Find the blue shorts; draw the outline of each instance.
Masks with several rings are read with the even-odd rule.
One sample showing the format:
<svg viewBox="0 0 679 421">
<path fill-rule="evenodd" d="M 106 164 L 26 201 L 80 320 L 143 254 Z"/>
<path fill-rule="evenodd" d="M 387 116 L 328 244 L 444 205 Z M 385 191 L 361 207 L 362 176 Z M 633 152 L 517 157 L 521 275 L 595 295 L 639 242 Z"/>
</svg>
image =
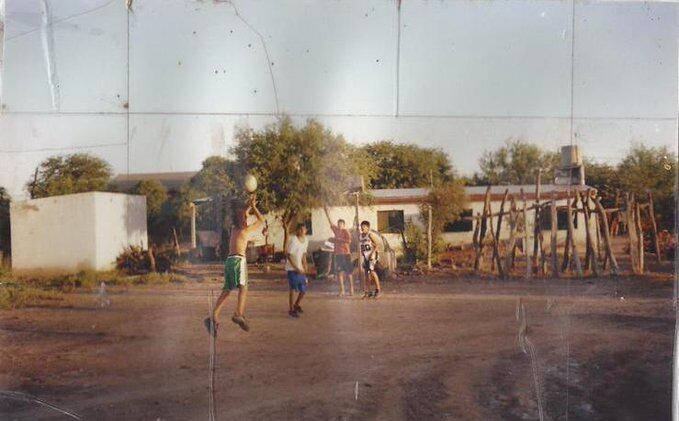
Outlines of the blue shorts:
<svg viewBox="0 0 679 421">
<path fill-rule="evenodd" d="M 287 276 L 290 290 L 294 290 L 300 292 L 305 293 L 307 289 L 306 276 L 296 271 L 287 271 Z"/>
</svg>

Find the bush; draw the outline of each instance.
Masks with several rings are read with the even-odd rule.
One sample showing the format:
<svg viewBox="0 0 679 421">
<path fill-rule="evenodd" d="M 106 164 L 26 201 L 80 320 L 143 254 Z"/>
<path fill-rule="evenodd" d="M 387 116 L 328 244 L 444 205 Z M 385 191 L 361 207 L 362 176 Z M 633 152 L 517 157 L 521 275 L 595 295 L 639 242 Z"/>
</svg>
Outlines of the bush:
<svg viewBox="0 0 679 421">
<path fill-rule="evenodd" d="M 407 263 L 415 263 L 419 261 L 426 261 L 428 249 L 427 238 L 427 233 L 412 222 L 406 222 L 404 234 L 406 242 L 405 241 L 404 258 Z M 444 250 L 444 245 L 442 239 L 439 237 L 435 236 L 432 241 L 432 261 L 435 262 L 439 253 Z"/>
<path fill-rule="evenodd" d="M 0 286 L 0 309 L 6 310 L 38 305 L 47 300 L 61 300 L 62 298 L 61 293 L 54 291 L 48 291 L 36 288 L 13 284 L 8 284 L 2 283 Z"/>
</svg>

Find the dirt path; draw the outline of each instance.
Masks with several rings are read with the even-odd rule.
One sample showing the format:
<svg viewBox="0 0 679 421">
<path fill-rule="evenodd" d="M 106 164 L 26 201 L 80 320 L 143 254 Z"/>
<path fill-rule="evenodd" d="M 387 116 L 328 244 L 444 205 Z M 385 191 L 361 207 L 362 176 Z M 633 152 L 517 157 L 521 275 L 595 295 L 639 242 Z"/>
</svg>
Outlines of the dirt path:
<svg viewBox="0 0 679 421">
<path fill-rule="evenodd" d="M 672 345 L 674 324 L 671 283 L 667 276 L 656 279 L 634 280 L 503 282 L 470 278 L 456 280 L 412 278 L 386 284 L 386 295 L 376 302 L 336 298 L 333 285 L 314 283 L 300 320 L 287 317 L 284 283 L 273 279 L 254 282 L 248 312 L 253 331 L 244 333 L 225 318 L 218 339 L 216 382 L 217 419 L 537 419 L 538 409 L 530 357 L 519 348 L 516 309 L 520 295 L 526 309 L 528 338 L 535 347 L 542 406 L 547 419 L 669 419 Z M 99 310 L 92 295 L 69 295 L 65 308 L 34 308 L 0 313 L 0 388 L 29 393 L 81 414 L 86 419 L 145 419 L 182 420 L 207 418 L 209 341 L 200 320 L 206 315 L 208 290 L 220 286 L 214 281 L 172 288 L 136 289 L 111 293 L 112 306 Z M 50 410 L 3 399 L 0 403 L 0 419 L 65 419 Z M 232 301 L 223 315 L 232 312 Z"/>
</svg>

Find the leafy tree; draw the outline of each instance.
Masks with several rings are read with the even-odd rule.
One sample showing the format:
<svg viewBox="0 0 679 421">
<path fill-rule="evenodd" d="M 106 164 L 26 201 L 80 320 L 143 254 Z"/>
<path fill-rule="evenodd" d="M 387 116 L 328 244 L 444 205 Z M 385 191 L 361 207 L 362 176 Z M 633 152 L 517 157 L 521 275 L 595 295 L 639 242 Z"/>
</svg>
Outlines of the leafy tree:
<svg viewBox="0 0 679 421">
<path fill-rule="evenodd" d="M 188 186 L 198 193 L 207 196 L 227 196 L 234 193 L 236 186 L 236 181 L 240 179 L 241 175 L 235 162 L 220 156 L 212 156 L 207 158 L 203 161 L 201 170 L 192 177 Z"/>
<path fill-rule="evenodd" d="M 663 228 L 670 229 L 674 228 L 675 206 L 676 201 L 675 192 L 675 185 L 677 178 L 677 155 L 670 151 L 668 147 L 647 147 L 642 144 L 635 144 L 618 166 L 618 172 L 622 188 L 626 191 L 634 193 L 639 198 L 645 198 L 649 190 L 653 195 L 655 211 L 659 216 L 658 224 Z"/>
<path fill-rule="evenodd" d="M 168 199 L 168 194 L 166 188 L 158 180 L 142 180 L 135 185 L 129 192 L 133 194 L 142 195 L 146 197 L 147 211 L 147 228 L 150 236 L 153 242 L 162 242 L 168 235 L 167 216 L 162 214 L 164 206 Z"/>
<path fill-rule="evenodd" d="M 150 218 L 157 217 L 160 213 L 162 206 L 168 198 L 167 191 L 163 184 L 156 180 L 142 180 L 135 185 L 130 192 L 133 194 L 146 196 L 147 212 Z"/>
<path fill-rule="evenodd" d="M 455 182 L 448 182 L 432 189 L 429 194 L 428 199 L 428 203 L 420 206 L 420 215 L 426 226 L 428 225 L 429 205 L 431 205 L 432 211 L 432 227 L 433 237 L 438 237 L 443 231 L 445 225 L 454 222 L 458 220 L 461 212 L 466 208 L 467 201 L 464 189 L 461 183 Z"/>
<path fill-rule="evenodd" d="M 0 187 L 0 251 L 8 254 L 11 250 L 10 219 L 9 209 L 11 200 L 11 198 L 4 187 Z M 2 261 L 0 261 L 0 266 L 2 265 Z"/>
<path fill-rule="evenodd" d="M 366 145 L 363 149 L 373 163 L 373 175 L 370 186 L 377 189 L 392 188 L 409 188 L 430 186 L 430 176 L 435 183 L 452 181 L 454 177 L 454 171 L 447 154 L 439 149 L 425 148 L 412 144 L 401 144 L 390 141 L 382 141 Z"/>
<path fill-rule="evenodd" d="M 257 197 L 263 211 L 275 210 L 281 213 L 281 221 L 286 235 L 293 223 L 314 208 L 330 203 L 342 203 L 345 199 L 343 193 L 349 189 L 353 177 L 362 171 L 359 160 L 353 160 L 357 153 L 341 136 L 333 133 L 317 121 L 309 120 L 303 128 L 296 128 L 290 119 L 286 117 L 260 131 L 245 129 L 238 131 L 236 135 L 237 144 L 233 149 L 239 167 L 255 175 L 258 181 Z"/>
<path fill-rule="evenodd" d="M 612 165 L 595 163 L 585 159 L 584 162 L 586 184 L 596 189 L 598 194 L 601 198 L 602 205 L 605 207 L 611 207 L 615 206 L 616 195 L 622 190 L 622 186 L 617 167 Z"/>
<path fill-rule="evenodd" d="M 102 159 L 88 154 L 79 153 L 71 155 L 51 157 L 42 162 L 37 169 L 36 177 L 26 185 L 31 198 L 37 198 L 92 191 L 104 191 L 108 190 L 112 174 L 111 166 Z"/>
<path fill-rule="evenodd" d="M 508 140 L 505 145 L 494 151 L 486 151 L 478 161 L 482 172 L 474 176 L 474 184 L 480 185 L 495 184 L 535 184 L 538 168 L 543 168 L 542 180 L 554 180 L 554 170 L 560 162 L 560 154 L 544 151 L 538 146 L 518 139 L 516 140 Z"/>
</svg>

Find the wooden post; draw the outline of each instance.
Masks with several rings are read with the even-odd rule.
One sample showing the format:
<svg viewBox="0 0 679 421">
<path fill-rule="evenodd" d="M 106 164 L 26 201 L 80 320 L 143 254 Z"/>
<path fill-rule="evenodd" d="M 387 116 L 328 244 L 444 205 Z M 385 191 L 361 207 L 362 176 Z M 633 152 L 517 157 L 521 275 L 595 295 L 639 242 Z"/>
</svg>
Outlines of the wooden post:
<svg viewBox="0 0 679 421">
<path fill-rule="evenodd" d="M 502 223 L 505 203 L 509 193 L 508 187 L 505 191 L 500 207 L 500 212 L 498 217 L 498 221 L 496 231 L 494 245 L 494 252 L 493 250 L 494 257 L 497 263 L 499 275 L 504 279 L 505 276 L 499 249 L 500 245 L 500 240 Z"/>
<path fill-rule="evenodd" d="M 606 258 L 610 261 L 611 267 L 611 273 L 614 275 L 619 275 L 619 269 L 614 255 L 612 251 L 612 247 L 610 238 L 610 234 L 607 217 L 604 209 L 600 202 L 600 198 L 598 196 L 594 201 L 603 227 L 602 231 L 604 243 L 604 246 L 606 250 Z"/>
<path fill-rule="evenodd" d="M 479 246 L 479 242 L 478 238 L 480 229 L 480 221 L 481 223 L 480 215 L 481 214 L 477 213 L 477 218 L 473 219 L 474 228 L 473 235 L 473 247 L 475 251 L 475 255 L 478 256 Z M 475 261 L 475 270 L 477 270 L 476 267 L 476 258 Z"/>
<path fill-rule="evenodd" d="M 655 251 L 656 251 L 656 258 L 658 263 L 662 263 L 662 257 L 660 248 L 657 228 L 654 210 L 653 195 L 649 190 L 648 195 L 648 211 L 650 219 Z"/>
<path fill-rule="evenodd" d="M 428 219 L 427 242 L 428 247 L 427 252 L 427 264 L 428 270 L 432 270 L 432 207 L 430 203 L 428 206 Z"/>
<path fill-rule="evenodd" d="M 566 238 L 564 248 L 564 253 L 562 266 L 560 271 L 565 272 L 570 266 L 572 270 L 570 252 L 572 239 L 571 235 L 571 231 L 567 229 Z"/>
<path fill-rule="evenodd" d="M 639 273 L 642 274 L 644 273 L 644 244 L 643 229 L 641 223 L 641 219 L 640 204 L 636 200 L 634 208 L 635 215 L 634 216 L 636 233 L 637 235 L 637 252 L 639 259 Z"/>
<path fill-rule="evenodd" d="M 583 216 L 585 227 L 586 240 L 585 238 L 586 252 L 584 262 L 584 270 L 590 270 L 591 256 L 592 251 L 590 246 L 591 242 L 591 235 L 588 224 L 589 223 L 588 218 L 584 196 L 583 192 L 576 192 L 576 201 L 575 199 L 576 207 L 576 216 L 577 214 L 577 199 L 579 198 L 581 204 L 583 209 Z"/>
<path fill-rule="evenodd" d="M 634 219 L 634 194 L 625 193 L 625 198 L 625 224 L 627 228 L 628 236 L 628 242 L 631 264 L 633 273 L 637 274 L 639 273 L 637 239 Z"/>
<path fill-rule="evenodd" d="M 480 269 L 483 249 L 484 241 L 486 233 L 487 225 L 487 221 L 486 217 L 490 203 L 490 195 L 491 187 L 492 186 L 488 185 L 486 190 L 483 210 L 480 223 L 480 227 L 478 241 L 478 246 L 475 261 L 474 268 L 476 272 Z"/>
<path fill-rule="evenodd" d="M 558 258 L 557 243 L 558 221 L 556 205 L 556 196 L 554 191 L 552 191 L 552 198 L 550 206 L 551 216 L 551 236 L 550 243 L 551 255 L 552 277 L 559 277 Z"/>
<path fill-rule="evenodd" d="M 533 233 L 533 246 L 532 267 L 533 273 L 538 274 L 538 253 L 540 245 L 539 244 L 540 220 L 540 191 L 541 173 L 541 169 L 538 170 L 536 181 L 535 192 L 535 211 Z"/>
<path fill-rule="evenodd" d="M 172 229 L 174 241 L 175 248 L 175 252 L 177 257 L 180 257 L 180 248 L 177 233 L 175 228 L 173 225 Z"/>
<path fill-rule="evenodd" d="M 583 276 L 581 263 L 579 257 L 578 253 L 574 234 L 573 215 L 570 197 L 567 200 L 568 226 L 568 230 L 570 235 L 571 241 L 570 243 L 571 247 L 571 251 L 575 265 L 576 271 L 578 278 Z"/>
<path fill-rule="evenodd" d="M 196 206 L 194 203 L 190 203 L 191 215 L 191 246 L 192 250 L 197 248 L 196 239 Z"/>
<path fill-rule="evenodd" d="M 523 247 L 525 255 L 526 265 L 526 279 L 530 279 L 532 274 L 531 267 L 530 256 L 528 250 L 528 243 L 529 239 L 528 235 L 527 216 L 527 203 L 525 195 L 523 189 L 521 189 L 520 192 L 523 203 L 523 208 L 522 212 L 523 220 L 523 232 L 524 242 L 523 240 L 524 247 Z"/>
<path fill-rule="evenodd" d="M 516 213 L 516 207 L 515 200 L 512 194 L 511 201 L 509 218 L 510 232 L 510 236 L 506 251 L 504 270 L 505 276 L 506 278 L 509 273 L 510 269 L 513 265 L 513 253 L 515 248 L 516 240 L 516 232 L 518 219 Z"/>
<path fill-rule="evenodd" d="M 597 278 L 600 274 L 599 269 L 598 260 L 594 246 L 590 228 L 590 213 L 589 204 L 590 190 L 587 190 L 586 195 L 581 195 L 581 201 L 583 205 L 585 215 L 584 215 L 587 245 L 588 255 L 586 259 L 588 258 L 591 265 L 589 265 Z"/>
</svg>

